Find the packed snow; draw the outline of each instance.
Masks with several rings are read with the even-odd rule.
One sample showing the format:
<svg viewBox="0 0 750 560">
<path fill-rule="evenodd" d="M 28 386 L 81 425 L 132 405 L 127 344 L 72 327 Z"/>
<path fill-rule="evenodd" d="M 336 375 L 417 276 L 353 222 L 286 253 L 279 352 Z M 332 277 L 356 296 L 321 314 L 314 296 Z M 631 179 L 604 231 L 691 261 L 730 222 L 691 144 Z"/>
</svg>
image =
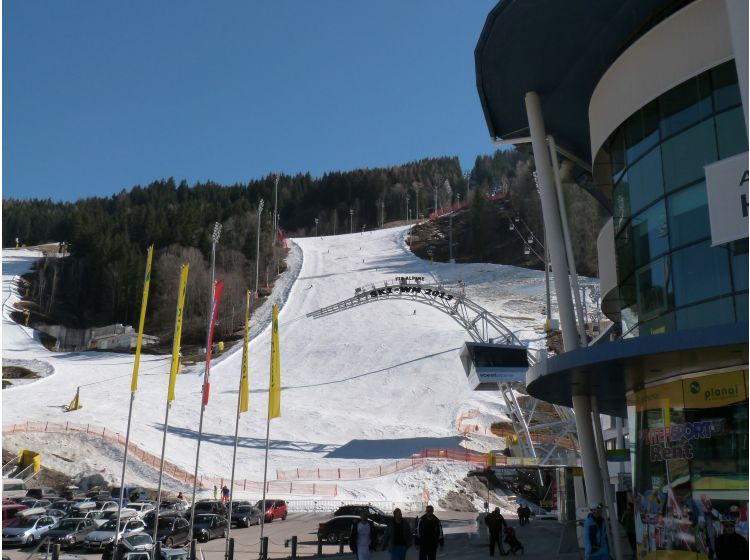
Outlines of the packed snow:
<svg viewBox="0 0 750 560">
<path fill-rule="evenodd" d="M 280 303 L 282 416 L 270 421 L 269 481 L 274 479 L 276 470 L 369 467 L 405 458 L 426 448 L 501 448 L 501 440 L 489 437 L 463 442 L 456 428 L 459 415 L 473 409 L 480 413 L 470 421 L 485 425 L 506 418 L 497 392 L 472 392 L 457 355 L 468 336 L 451 317 L 431 307 L 404 301 L 378 301 L 319 319 L 306 318 L 309 312 L 353 296 L 355 288 L 395 280 L 396 276 L 416 275 L 452 288 L 462 279 L 468 297 L 496 314 L 518 337 L 534 347 L 543 347 L 545 289 L 543 272 L 502 265 L 429 263 L 413 256 L 404 240 L 409 230 L 403 227 L 355 234 L 293 240 L 287 270 L 277 282 L 270 300 L 256 312 L 249 354 L 251 384 L 250 411 L 240 416 L 236 479 L 263 480 L 269 371 L 271 303 Z M 40 253 L 9 249 L 3 251 L 3 364 L 27 362 L 48 373 L 44 377 L 3 390 L 3 426 L 29 421 L 90 424 L 125 434 L 134 356 L 128 354 L 85 352 L 50 352 L 41 345 L 34 331 L 11 321 L 9 312 L 20 297 L 13 287 L 15 278 L 29 269 Z M 199 471 L 203 475 L 230 477 L 241 357 L 240 344 L 212 362 L 210 402 L 205 412 Z M 5 449 L 30 448 L 43 453 L 43 464 L 77 475 L 99 473 L 106 479 L 119 484 L 122 448 L 89 436 L 35 433 L 4 436 Z M 456 486 L 469 467 L 463 463 L 420 466 L 391 475 L 364 480 L 338 481 L 338 499 L 420 501 L 426 492 L 435 500 Z M 170 357 L 142 355 L 138 390 L 134 402 L 131 441 L 157 456 L 161 450 Z M 204 366 L 187 367 L 177 378 L 176 399 L 170 409 L 166 458 L 191 473 L 194 468 Z M 157 471 L 129 460 L 127 482 L 155 486 Z M 79 386 L 83 408 L 71 413 L 64 410 Z M 178 488 L 176 482 L 165 479 L 168 488 Z"/>
</svg>

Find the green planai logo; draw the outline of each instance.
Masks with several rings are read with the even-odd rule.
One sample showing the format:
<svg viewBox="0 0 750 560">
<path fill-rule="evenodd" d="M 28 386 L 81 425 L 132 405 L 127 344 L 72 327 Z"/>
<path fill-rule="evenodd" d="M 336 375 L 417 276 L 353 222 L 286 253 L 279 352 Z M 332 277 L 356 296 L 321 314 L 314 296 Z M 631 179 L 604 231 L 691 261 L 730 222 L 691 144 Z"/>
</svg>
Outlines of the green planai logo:
<svg viewBox="0 0 750 560">
<path fill-rule="evenodd" d="M 700 393 L 700 383 L 697 381 L 693 381 L 690 385 L 690 389 L 691 393 L 696 394 Z"/>
</svg>

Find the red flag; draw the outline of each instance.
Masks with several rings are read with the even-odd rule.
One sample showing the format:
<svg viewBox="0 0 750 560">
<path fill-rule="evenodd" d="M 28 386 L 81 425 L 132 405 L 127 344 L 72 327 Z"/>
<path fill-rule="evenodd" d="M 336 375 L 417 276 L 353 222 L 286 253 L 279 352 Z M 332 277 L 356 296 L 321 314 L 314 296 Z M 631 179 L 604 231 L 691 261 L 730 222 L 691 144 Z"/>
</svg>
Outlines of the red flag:
<svg viewBox="0 0 750 560">
<path fill-rule="evenodd" d="M 214 330 L 218 314 L 220 300 L 224 282 L 225 281 L 221 280 L 216 283 L 214 291 L 214 297 L 212 305 L 210 329 L 207 351 L 207 358 L 206 373 L 203 397 L 203 407 L 208 404 L 210 388 L 210 365 L 212 350 L 212 343 L 214 334 Z"/>
</svg>

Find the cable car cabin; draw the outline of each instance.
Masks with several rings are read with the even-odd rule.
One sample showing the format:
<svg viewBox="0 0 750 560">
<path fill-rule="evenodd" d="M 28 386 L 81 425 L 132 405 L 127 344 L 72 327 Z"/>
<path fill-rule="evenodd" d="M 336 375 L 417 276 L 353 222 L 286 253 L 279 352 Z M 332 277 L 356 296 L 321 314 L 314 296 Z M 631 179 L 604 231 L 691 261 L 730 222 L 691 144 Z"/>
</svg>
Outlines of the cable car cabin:
<svg viewBox="0 0 750 560">
<path fill-rule="evenodd" d="M 511 382 L 526 382 L 526 372 L 529 366 L 528 359 L 528 350 L 526 346 L 470 342 L 466 342 L 461 352 L 460 357 L 470 385 L 474 391 L 494 391 L 498 389 L 497 384 Z"/>
</svg>

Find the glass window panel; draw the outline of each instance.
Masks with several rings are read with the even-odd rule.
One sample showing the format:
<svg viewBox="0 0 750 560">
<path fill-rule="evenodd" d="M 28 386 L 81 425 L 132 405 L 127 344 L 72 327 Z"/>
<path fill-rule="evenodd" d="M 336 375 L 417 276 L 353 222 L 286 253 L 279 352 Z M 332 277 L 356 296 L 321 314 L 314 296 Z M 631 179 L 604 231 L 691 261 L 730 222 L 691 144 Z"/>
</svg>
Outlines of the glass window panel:
<svg viewBox="0 0 750 560">
<path fill-rule="evenodd" d="M 676 252 L 671 255 L 674 280 L 674 287 L 675 305 L 678 307 L 729 293 L 731 288 L 728 252 L 725 246 L 711 247 L 707 241 Z"/>
<path fill-rule="evenodd" d="M 639 158 L 651 148 L 657 144 L 659 140 L 659 119 L 657 102 L 650 103 L 630 117 L 626 122 L 624 127 L 625 131 L 625 139 L 627 162 L 630 164 Z"/>
<path fill-rule="evenodd" d="M 628 173 L 630 204 L 630 210 L 633 215 L 655 200 L 663 195 L 661 151 L 659 146 L 637 162 L 628 168 Z"/>
<path fill-rule="evenodd" d="M 615 238 L 615 244 L 618 278 L 618 283 L 622 285 L 627 277 L 631 276 L 633 269 L 633 255 L 632 232 L 630 226 L 626 226 L 622 232 Z"/>
<path fill-rule="evenodd" d="M 705 183 L 701 182 L 678 192 L 668 198 L 669 230 L 670 244 L 674 248 L 688 244 L 706 238 L 710 236 L 710 224 L 708 212 L 707 197 Z"/>
<path fill-rule="evenodd" d="M 732 273 L 733 275 L 733 287 L 735 292 L 748 290 L 748 239 L 747 238 L 730 243 Z"/>
<path fill-rule="evenodd" d="M 668 313 L 657 318 L 643 323 L 639 325 L 639 330 L 640 336 L 663 334 L 667 332 L 672 332 L 676 330 L 674 313 Z"/>
<path fill-rule="evenodd" d="M 750 303 L 748 298 L 748 294 L 746 292 L 745 294 L 739 295 L 735 297 L 735 306 L 736 320 L 739 324 L 739 322 L 748 322 L 748 307 Z"/>
<path fill-rule="evenodd" d="M 733 298 L 729 297 L 679 309 L 676 311 L 677 325 L 680 330 L 717 325 L 730 324 L 735 322 L 734 307 Z"/>
<path fill-rule="evenodd" d="M 734 61 L 730 61 L 716 67 L 711 70 L 711 74 L 713 85 L 714 106 L 716 111 L 718 111 L 741 104 L 741 98 Z"/>
<path fill-rule="evenodd" d="M 660 124 L 662 136 L 666 137 L 679 131 L 710 116 L 713 111 L 711 99 L 711 87 L 709 75 L 705 73 L 695 78 L 691 79 L 663 94 L 659 99 Z"/>
<path fill-rule="evenodd" d="M 610 156 L 612 179 L 616 183 L 625 167 L 625 155 L 624 132 L 623 127 L 620 127 L 613 136 L 610 144 L 610 148 L 609 152 Z"/>
<path fill-rule="evenodd" d="M 613 196 L 613 224 L 615 233 L 620 232 L 627 223 L 630 216 L 629 185 L 627 174 L 621 180 L 614 189 Z"/>
<path fill-rule="evenodd" d="M 636 291 L 639 322 L 659 314 L 667 310 L 670 301 L 672 289 L 668 267 L 668 259 L 665 257 L 636 272 Z"/>
<path fill-rule="evenodd" d="M 742 107 L 740 107 L 721 113 L 716 116 L 716 130 L 718 142 L 719 154 L 719 158 L 721 159 L 747 151 L 748 147 L 747 134 L 745 126 L 744 115 Z"/>
<path fill-rule="evenodd" d="M 663 200 L 656 203 L 640 214 L 632 219 L 631 226 L 633 237 L 634 266 L 637 268 L 646 264 L 664 252 L 668 249 L 668 232 L 665 205 Z"/>
<path fill-rule="evenodd" d="M 704 166 L 715 161 L 717 157 L 717 150 L 713 119 L 709 119 L 664 142 L 661 146 L 665 187 L 668 192 L 673 191 L 684 185 L 704 178 Z"/>
</svg>

